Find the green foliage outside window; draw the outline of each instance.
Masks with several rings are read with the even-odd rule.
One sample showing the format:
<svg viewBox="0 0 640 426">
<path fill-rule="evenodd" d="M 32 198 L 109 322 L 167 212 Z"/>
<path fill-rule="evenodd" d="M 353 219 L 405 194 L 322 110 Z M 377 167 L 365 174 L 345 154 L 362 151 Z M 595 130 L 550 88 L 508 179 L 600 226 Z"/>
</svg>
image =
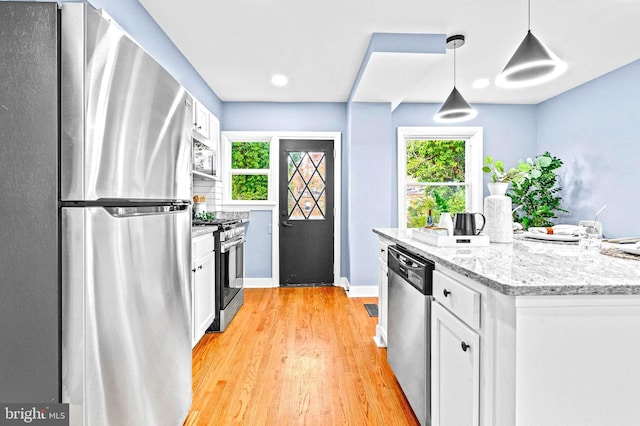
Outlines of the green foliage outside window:
<svg viewBox="0 0 640 426">
<path fill-rule="evenodd" d="M 231 142 L 231 169 L 263 169 L 268 170 L 270 166 L 270 144 L 267 142 Z M 268 200 L 268 174 L 238 174 L 231 177 L 232 191 L 231 198 L 234 200 Z"/>
<path fill-rule="evenodd" d="M 420 183 L 454 182 L 465 183 L 465 140 L 409 140 L 406 146 L 407 176 Z M 466 188 L 462 186 L 430 186 L 426 185 L 421 195 L 407 197 L 407 228 L 424 227 L 429 210 L 432 210 L 433 219 L 436 224 L 442 211 L 447 211 L 451 213 L 462 212 L 466 210 Z"/>
<path fill-rule="evenodd" d="M 232 175 L 232 200 L 268 200 L 268 175 Z"/>
<path fill-rule="evenodd" d="M 412 140 L 407 142 L 406 152 L 407 156 L 407 174 L 415 178 L 421 182 L 465 182 L 465 141 L 461 140 Z"/>
<path fill-rule="evenodd" d="M 269 169 L 269 162 L 270 144 L 267 142 L 232 142 L 231 146 L 232 154 L 231 169 Z"/>
</svg>

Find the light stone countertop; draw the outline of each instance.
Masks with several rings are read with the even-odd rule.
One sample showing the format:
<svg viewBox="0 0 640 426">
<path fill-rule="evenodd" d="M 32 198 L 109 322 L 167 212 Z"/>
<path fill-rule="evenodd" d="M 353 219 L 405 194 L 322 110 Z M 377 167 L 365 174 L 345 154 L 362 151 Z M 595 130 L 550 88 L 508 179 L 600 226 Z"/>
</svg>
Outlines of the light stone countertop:
<svg viewBox="0 0 640 426">
<path fill-rule="evenodd" d="M 374 228 L 373 232 L 425 257 L 506 295 L 525 296 L 552 295 L 623 295 L 628 294 L 640 295 L 640 261 L 617 258 L 601 254 L 597 251 L 582 251 L 577 244 L 551 244 L 547 242 L 522 239 L 515 239 L 513 243 L 507 244 L 493 243 L 485 247 L 436 247 L 411 238 L 411 230 L 391 228 Z M 615 245 L 604 243 L 602 247 L 615 247 Z"/>
<path fill-rule="evenodd" d="M 192 238 L 198 237 L 198 236 L 207 234 L 211 234 L 216 231 L 218 227 L 214 225 L 208 225 L 204 226 L 192 226 Z"/>
</svg>

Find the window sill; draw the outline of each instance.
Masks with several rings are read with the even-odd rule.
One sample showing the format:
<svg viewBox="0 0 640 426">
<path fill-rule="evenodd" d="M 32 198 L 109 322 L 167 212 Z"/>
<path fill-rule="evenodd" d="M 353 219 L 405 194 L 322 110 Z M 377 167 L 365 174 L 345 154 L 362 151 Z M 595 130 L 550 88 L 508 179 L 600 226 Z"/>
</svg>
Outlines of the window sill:
<svg viewBox="0 0 640 426">
<path fill-rule="evenodd" d="M 229 200 L 222 203 L 223 210 L 228 209 L 233 209 L 242 208 L 248 210 L 270 210 L 274 209 L 277 205 L 276 203 L 269 201 L 229 201 Z"/>
</svg>

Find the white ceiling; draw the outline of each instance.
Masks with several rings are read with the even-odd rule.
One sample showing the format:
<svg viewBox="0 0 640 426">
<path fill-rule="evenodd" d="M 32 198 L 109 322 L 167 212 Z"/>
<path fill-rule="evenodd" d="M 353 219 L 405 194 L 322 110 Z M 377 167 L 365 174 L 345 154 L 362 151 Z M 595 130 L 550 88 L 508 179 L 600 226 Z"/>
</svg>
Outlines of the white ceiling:
<svg viewBox="0 0 640 426">
<path fill-rule="evenodd" d="M 346 102 L 349 96 L 373 33 L 400 33 L 465 34 L 466 45 L 456 51 L 458 89 L 470 103 L 538 103 L 640 58 L 640 0 L 531 0 L 531 31 L 569 65 L 568 72 L 552 82 L 526 89 L 501 89 L 494 86 L 493 82 L 527 32 L 527 0 L 401 0 L 180 0 L 139 0 L 223 101 L 328 102 Z M 415 68 L 407 69 L 404 55 L 388 54 L 371 60 L 383 74 L 370 75 L 365 86 L 358 88 L 357 98 L 393 102 L 442 102 L 450 92 L 453 81 L 453 53 L 449 50 L 446 55 L 421 60 L 425 74 L 421 77 Z M 289 77 L 289 84 L 283 88 L 270 84 L 271 76 L 279 72 Z M 473 89 L 471 83 L 478 78 L 487 78 L 493 81 L 486 89 Z M 383 88 L 371 83 L 377 80 Z"/>
</svg>

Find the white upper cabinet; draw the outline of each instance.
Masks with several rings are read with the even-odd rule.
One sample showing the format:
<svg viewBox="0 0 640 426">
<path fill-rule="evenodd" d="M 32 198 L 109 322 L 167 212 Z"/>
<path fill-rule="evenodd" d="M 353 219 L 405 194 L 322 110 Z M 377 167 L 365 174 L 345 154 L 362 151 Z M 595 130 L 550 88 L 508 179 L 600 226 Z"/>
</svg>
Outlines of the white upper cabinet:
<svg viewBox="0 0 640 426">
<path fill-rule="evenodd" d="M 218 118 L 207 110 L 202 104 L 194 99 L 193 118 L 193 177 L 200 180 L 215 179 L 219 179 L 220 173 L 220 122 Z"/>
<path fill-rule="evenodd" d="M 207 142 L 210 138 L 210 112 L 200 103 L 194 100 L 194 107 L 193 111 L 194 119 L 194 127 L 193 125 L 194 137 L 197 139 L 203 139 Z"/>
</svg>

